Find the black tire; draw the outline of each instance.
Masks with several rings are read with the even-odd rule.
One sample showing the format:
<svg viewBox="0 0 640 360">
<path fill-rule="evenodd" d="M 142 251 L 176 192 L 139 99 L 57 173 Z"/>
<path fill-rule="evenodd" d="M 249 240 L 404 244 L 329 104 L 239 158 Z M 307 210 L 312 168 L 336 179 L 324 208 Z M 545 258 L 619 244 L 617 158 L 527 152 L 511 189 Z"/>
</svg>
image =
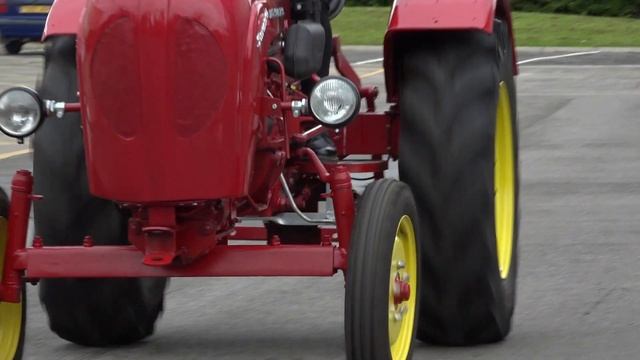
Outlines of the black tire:
<svg viewBox="0 0 640 360">
<path fill-rule="evenodd" d="M 405 184 L 395 180 L 383 179 L 368 185 L 357 207 L 357 213 L 350 244 L 346 285 L 345 312 L 345 327 L 347 358 L 351 360 L 392 360 L 389 330 L 390 312 L 390 276 L 392 269 L 392 255 L 395 240 L 401 219 L 407 216 L 411 219 L 417 219 L 417 210 L 410 188 Z M 419 299 L 419 290 L 411 289 L 415 304 L 415 312 L 404 320 L 410 322 L 406 359 L 411 357 L 412 347 L 418 317 Z M 415 246 L 415 261 L 413 269 L 417 288 L 419 283 L 420 265 L 420 246 L 417 236 L 412 239 Z"/>
<path fill-rule="evenodd" d="M 400 178 L 411 186 L 419 210 L 423 263 L 421 305 L 418 334 L 420 340 L 443 345 L 461 346 L 495 342 L 503 339 L 510 333 L 515 301 L 517 269 L 518 211 L 517 110 L 510 41 L 502 22 L 496 21 L 496 33 L 492 35 L 477 31 L 425 35 L 411 44 L 422 44 L 403 53 L 400 105 L 401 113 Z M 505 83 L 510 98 L 514 159 L 515 203 L 510 273 L 503 280 L 498 266 L 494 204 L 494 146 L 499 89 L 501 82 Z"/>
<path fill-rule="evenodd" d="M 62 119 L 50 119 L 45 122 L 34 137 L 34 192 L 45 196 L 43 200 L 36 203 L 34 209 L 36 233 L 42 236 L 46 245 L 80 245 L 85 234 L 93 236 L 95 243 L 101 245 L 127 244 L 126 216 L 111 202 L 93 197 L 89 192 L 79 113 L 69 113 Z M 49 317 L 51 329 L 61 337 L 74 343 L 90 346 L 103 346 L 127 344 L 140 340 L 152 334 L 155 322 L 163 308 L 166 279 L 57 279 L 40 281 L 40 299 Z M 75 36 L 60 36 L 47 40 L 45 46 L 45 69 L 40 93 L 43 98 L 71 102 L 77 101 L 77 80 L 75 58 Z"/>
<path fill-rule="evenodd" d="M 20 331 L 18 343 L 13 354 L 13 360 L 21 360 L 23 357 L 23 352 L 25 340 L 26 322 L 27 320 L 26 315 L 27 303 L 26 288 L 23 286 L 22 297 L 21 318 Z M 0 188 L 0 217 L 8 220 L 9 212 L 9 198 L 3 188 Z M 1 352 L 7 349 L 0 349 L 0 358 L 5 358 L 12 355 L 3 353 Z M 6 335 L 0 330 L 0 336 L 4 336 Z M 0 316 L 0 326 L 3 319 Z M 9 229 L 5 228 L 0 231 L 6 231 Z"/>
<path fill-rule="evenodd" d="M 19 54 L 24 44 L 25 43 L 20 40 L 8 40 L 5 44 L 4 46 L 7 53 L 13 55 Z"/>
</svg>

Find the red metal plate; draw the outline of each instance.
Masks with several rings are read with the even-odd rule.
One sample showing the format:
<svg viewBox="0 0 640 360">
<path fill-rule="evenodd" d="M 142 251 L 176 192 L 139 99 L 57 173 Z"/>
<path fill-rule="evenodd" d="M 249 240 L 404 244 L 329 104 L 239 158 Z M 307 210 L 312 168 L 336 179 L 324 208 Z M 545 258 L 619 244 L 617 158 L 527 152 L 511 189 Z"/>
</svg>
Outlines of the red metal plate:
<svg viewBox="0 0 640 360">
<path fill-rule="evenodd" d="M 27 279 L 56 278 L 100 278 L 161 277 L 202 277 L 225 276 L 332 276 L 336 272 L 333 261 L 340 262 L 339 252 L 334 246 L 296 245 L 265 246 L 259 245 L 236 245 L 234 246 L 218 246 L 208 255 L 188 266 L 171 266 L 167 267 L 147 266 L 143 264 L 143 254 L 133 246 L 58 247 L 45 247 L 37 249 L 32 248 L 20 251 L 16 255 L 16 269 L 25 270 Z"/>
</svg>

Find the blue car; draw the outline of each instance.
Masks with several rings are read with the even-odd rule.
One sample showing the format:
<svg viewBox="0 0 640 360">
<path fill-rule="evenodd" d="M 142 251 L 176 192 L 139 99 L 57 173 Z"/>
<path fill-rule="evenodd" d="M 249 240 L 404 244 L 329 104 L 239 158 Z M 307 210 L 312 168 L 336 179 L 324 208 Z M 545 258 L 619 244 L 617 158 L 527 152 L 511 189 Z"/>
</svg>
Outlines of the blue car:
<svg viewBox="0 0 640 360">
<path fill-rule="evenodd" d="M 48 13 L 54 0 L 0 0 L 0 38 L 8 54 L 15 54 L 19 53 L 26 42 L 35 41 L 40 41 L 43 31 Z"/>
</svg>

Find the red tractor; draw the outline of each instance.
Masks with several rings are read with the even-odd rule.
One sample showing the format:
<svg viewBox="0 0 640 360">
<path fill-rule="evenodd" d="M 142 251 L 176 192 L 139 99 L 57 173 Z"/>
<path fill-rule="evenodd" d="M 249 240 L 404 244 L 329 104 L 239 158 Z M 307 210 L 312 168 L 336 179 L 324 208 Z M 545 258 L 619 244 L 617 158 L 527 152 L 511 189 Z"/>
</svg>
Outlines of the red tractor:
<svg viewBox="0 0 640 360">
<path fill-rule="evenodd" d="M 0 359 L 20 358 L 24 341 L 25 283 L 40 283 L 39 294 L 54 332 L 71 342 L 95 347 L 132 343 L 150 335 L 162 307 L 167 277 L 256 276 L 332 276 L 342 270 L 346 284 L 345 321 L 347 359 L 410 359 L 414 339 L 449 345 L 468 345 L 500 341 L 510 332 L 516 288 L 518 213 L 517 115 L 514 76 L 517 72 L 508 0 L 395 1 L 383 46 L 388 111 L 376 112 L 377 88 L 363 85 L 330 32 L 329 19 L 340 12 L 344 1 L 306 0 L 57 0 L 51 10 L 44 36 L 46 63 L 39 91 L 15 87 L 0 95 L 0 130 L 20 140 L 34 133 L 34 175 L 22 169 L 14 176 L 9 199 L 0 206 Z M 26 244 L 32 201 L 34 205 L 35 234 L 31 247 Z M 385 172 L 394 159 L 399 163 L 399 180 L 385 179 Z M 366 177 L 372 180 L 362 193 L 355 192 L 351 179 Z M 320 136 L 334 149 L 311 146 Z M 338 75 L 327 74 L 331 57 Z"/>
</svg>

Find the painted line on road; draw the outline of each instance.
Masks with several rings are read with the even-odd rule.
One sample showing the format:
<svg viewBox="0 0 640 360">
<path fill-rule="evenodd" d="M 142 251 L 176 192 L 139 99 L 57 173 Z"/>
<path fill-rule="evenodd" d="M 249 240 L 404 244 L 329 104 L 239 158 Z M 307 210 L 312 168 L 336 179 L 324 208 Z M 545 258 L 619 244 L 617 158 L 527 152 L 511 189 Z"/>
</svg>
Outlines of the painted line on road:
<svg viewBox="0 0 640 360">
<path fill-rule="evenodd" d="M 18 156 L 28 154 L 32 152 L 32 150 L 30 149 L 22 149 L 24 150 L 11 151 L 13 152 L 0 153 L 0 160 L 4 160 Z"/>
<path fill-rule="evenodd" d="M 618 68 L 625 69 L 635 69 L 640 68 L 640 64 L 635 65 L 631 64 L 624 64 L 614 65 L 616 64 L 608 65 L 560 65 L 555 64 L 553 65 L 531 65 L 525 66 L 522 68 L 531 69 L 614 69 Z"/>
<path fill-rule="evenodd" d="M 380 62 L 384 61 L 383 60 L 383 58 L 375 58 L 377 59 L 373 59 L 356 62 L 352 64 L 352 65 L 356 66 L 370 64 Z"/>
<path fill-rule="evenodd" d="M 602 53 L 602 51 L 598 50 L 596 51 L 580 52 L 558 55 L 550 56 L 534 58 L 525 60 L 518 62 L 519 65 L 535 62 L 565 58 L 571 57 L 591 55 Z M 382 62 L 384 58 L 374 58 L 376 59 L 371 59 L 352 63 L 353 66 L 357 66 L 375 63 Z"/>
<path fill-rule="evenodd" d="M 380 69 L 375 71 L 367 73 L 359 77 L 362 79 L 374 76 L 379 74 L 384 73 L 385 70 L 384 69 Z"/>
<path fill-rule="evenodd" d="M 603 51 L 591 51 L 587 52 L 579 52 L 560 55 L 551 56 L 534 58 L 521 61 L 518 62 L 518 66 L 519 65 L 535 62 L 565 58 L 571 57 L 582 56 L 598 54 L 602 52 Z"/>
</svg>

